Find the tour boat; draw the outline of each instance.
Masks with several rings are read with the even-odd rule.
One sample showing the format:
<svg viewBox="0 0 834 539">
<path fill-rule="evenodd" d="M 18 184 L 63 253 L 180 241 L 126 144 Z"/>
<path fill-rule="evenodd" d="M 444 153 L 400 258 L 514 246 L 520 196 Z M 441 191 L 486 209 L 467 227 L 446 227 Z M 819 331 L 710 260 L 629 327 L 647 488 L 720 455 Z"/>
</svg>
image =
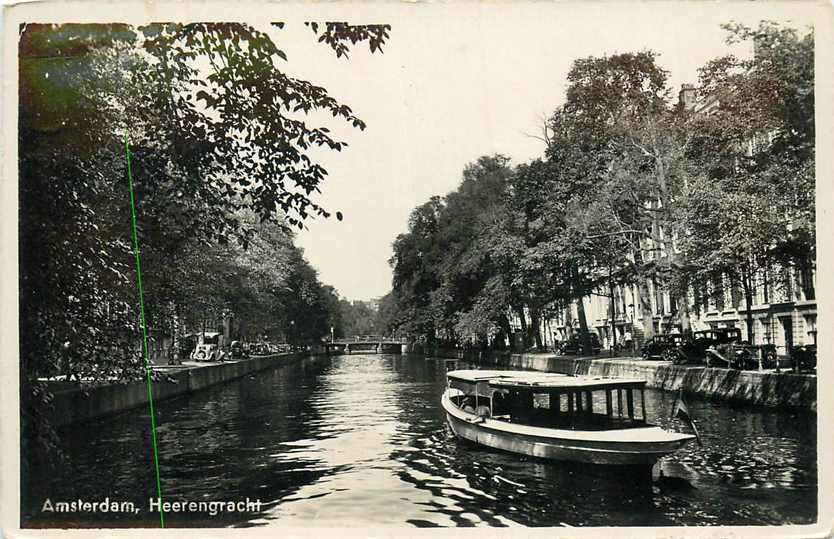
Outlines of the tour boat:
<svg viewBox="0 0 834 539">
<path fill-rule="evenodd" d="M 524 371 L 455 370 L 447 373 L 447 388 L 441 398 L 449 426 L 456 436 L 488 447 L 540 458 L 608 465 L 653 466 L 658 459 L 679 449 L 695 437 L 687 434 L 667 431 L 646 421 L 645 400 L 645 379 L 599 378 Z M 641 415 L 634 414 L 637 395 L 639 399 Z"/>
</svg>

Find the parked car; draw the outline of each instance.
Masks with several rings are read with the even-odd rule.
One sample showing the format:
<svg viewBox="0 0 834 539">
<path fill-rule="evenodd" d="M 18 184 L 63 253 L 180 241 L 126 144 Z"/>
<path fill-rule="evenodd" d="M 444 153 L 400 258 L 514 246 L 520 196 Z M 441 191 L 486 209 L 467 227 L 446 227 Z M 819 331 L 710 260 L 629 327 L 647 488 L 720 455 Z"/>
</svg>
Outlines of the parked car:
<svg viewBox="0 0 834 539">
<path fill-rule="evenodd" d="M 715 339 L 717 344 L 742 343 L 741 329 L 733 327 L 731 328 L 718 328 L 707 330 L 713 334 L 713 338 Z"/>
<path fill-rule="evenodd" d="M 589 333 L 588 336 L 590 341 L 591 351 L 585 350 L 585 346 L 581 334 L 576 334 L 572 335 L 565 341 L 560 344 L 559 352 L 564 355 L 571 354 L 576 355 L 599 354 L 601 350 L 601 344 L 598 335 L 595 333 Z"/>
<path fill-rule="evenodd" d="M 703 364 L 705 361 L 707 349 L 717 343 L 710 329 L 705 331 L 696 331 L 691 336 L 683 338 L 677 345 L 675 349 L 667 354 L 674 364 L 678 365 L 689 364 Z"/>
<path fill-rule="evenodd" d="M 180 362 L 185 358 L 190 358 L 197 345 L 198 339 L 196 334 L 189 334 L 179 337 L 177 344 L 178 357 Z"/>
<path fill-rule="evenodd" d="M 195 361 L 224 361 L 225 355 L 221 348 L 222 335 L 215 332 L 200 334 L 200 340 L 191 355 L 191 359 Z"/>
<path fill-rule="evenodd" d="M 643 343 L 641 347 L 641 357 L 645 360 L 655 358 L 667 360 L 673 360 L 675 356 L 677 347 L 683 342 L 683 335 L 679 334 L 660 334 L 652 337 Z"/>
<path fill-rule="evenodd" d="M 232 359 L 241 359 L 247 357 L 247 353 L 240 341 L 233 341 L 230 343 L 229 354 Z"/>
<path fill-rule="evenodd" d="M 794 346 L 791 350 L 791 357 L 793 365 L 793 370 L 798 373 L 805 372 L 816 372 L 817 360 L 817 348 L 815 344 L 810 345 Z"/>
<path fill-rule="evenodd" d="M 708 351 L 717 347 L 725 347 L 730 344 L 739 347 L 744 346 L 750 354 L 758 357 L 758 352 L 754 353 L 751 348 L 741 341 L 741 333 L 739 328 L 712 328 L 714 329 L 696 331 L 688 338 L 681 338 L 674 350 L 667 352 L 667 357 L 677 364 L 702 364 L 707 362 Z"/>
<path fill-rule="evenodd" d="M 268 344 L 264 343 L 254 343 L 250 345 L 250 355 L 269 355 L 269 348 Z"/>
<path fill-rule="evenodd" d="M 758 368 L 758 363 L 760 356 L 762 368 L 768 369 L 772 369 L 778 366 L 787 367 L 785 363 L 788 360 L 778 358 L 776 345 L 772 344 L 748 345 L 743 341 L 744 346 L 752 353 L 757 363 L 756 368 Z"/>
<path fill-rule="evenodd" d="M 758 368 L 758 357 L 752 352 L 750 348 L 741 343 L 732 342 L 709 347 L 706 352 L 706 365 L 727 368 L 743 370 L 754 369 Z"/>
</svg>

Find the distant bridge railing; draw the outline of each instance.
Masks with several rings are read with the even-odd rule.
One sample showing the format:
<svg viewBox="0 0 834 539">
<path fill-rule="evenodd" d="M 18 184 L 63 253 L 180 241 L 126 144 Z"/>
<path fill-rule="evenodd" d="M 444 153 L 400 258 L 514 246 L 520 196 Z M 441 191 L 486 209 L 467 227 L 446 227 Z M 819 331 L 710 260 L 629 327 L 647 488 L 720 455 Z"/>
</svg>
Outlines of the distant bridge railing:
<svg viewBox="0 0 834 539">
<path fill-rule="evenodd" d="M 392 344 L 405 344 L 405 340 L 400 338 L 377 336 L 354 336 L 344 338 L 336 339 L 331 342 L 334 344 L 371 344 L 375 343 Z"/>
</svg>

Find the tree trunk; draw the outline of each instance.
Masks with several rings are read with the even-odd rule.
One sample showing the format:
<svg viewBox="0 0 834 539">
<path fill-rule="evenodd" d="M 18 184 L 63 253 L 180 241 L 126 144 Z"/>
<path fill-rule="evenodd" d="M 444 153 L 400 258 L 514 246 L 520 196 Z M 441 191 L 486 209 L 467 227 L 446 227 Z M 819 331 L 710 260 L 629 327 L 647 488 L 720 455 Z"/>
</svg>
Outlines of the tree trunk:
<svg viewBox="0 0 834 539">
<path fill-rule="evenodd" d="M 769 305 L 770 301 L 770 284 L 769 265 L 765 265 L 763 269 L 763 287 L 764 303 Z"/>
<path fill-rule="evenodd" d="M 651 300 L 647 282 L 647 279 L 642 276 L 638 276 L 638 285 L 636 289 L 638 298 L 637 304 L 638 303 L 642 320 L 644 339 L 648 339 L 654 336 L 653 314 L 651 308 Z"/>
<path fill-rule="evenodd" d="M 573 332 L 573 323 L 571 306 L 571 302 L 566 302 L 565 305 L 564 310 L 565 324 L 566 334 L 565 336 L 569 337 Z"/>
<path fill-rule="evenodd" d="M 425 337 L 426 337 L 426 345 L 431 349 L 435 348 L 436 340 L 435 328 L 432 326 L 429 327 Z"/>
<path fill-rule="evenodd" d="M 591 353 L 592 351 L 590 338 L 584 306 L 584 302 L 582 297 L 577 299 L 577 311 L 580 327 L 580 335 L 584 353 Z"/>
<path fill-rule="evenodd" d="M 610 303 L 611 329 L 612 334 L 611 349 L 612 354 L 616 350 L 617 346 L 616 318 L 615 297 L 615 291 L 611 268 L 609 266 L 609 283 Z"/>
<path fill-rule="evenodd" d="M 537 350 L 541 352 L 544 351 L 541 338 L 541 320 L 540 309 L 537 307 L 530 307 L 531 321 L 531 330 L 535 344 Z"/>
<path fill-rule="evenodd" d="M 580 337 L 583 349 L 586 352 L 591 352 L 591 345 L 583 299 L 584 295 L 583 291 L 577 289 L 576 285 L 580 282 L 580 275 L 577 267 L 573 266 L 570 270 L 572 279 L 574 284 L 573 287 L 575 293 L 579 292 L 576 299 L 577 311 L 580 327 Z"/>
<path fill-rule="evenodd" d="M 742 268 L 741 272 L 742 282 L 744 290 L 746 311 L 747 339 L 748 343 L 752 345 L 753 343 L 753 325 L 752 302 L 753 297 L 752 272 L 749 267 L 746 269 Z"/>
<path fill-rule="evenodd" d="M 502 313 L 499 318 L 498 323 L 499 323 L 499 327 L 502 333 L 502 338 L 500 347 L 496 347 L 497 349 L 504 350 L 506 342 L 505 343 L 504 338 L 512 340 L 512 332 L 509 320 L 506 314 Z"/>
<path fill-rule="evenodd" d="M 681 327 L 681 331 L 683 335 L 690 335 L 692 331 L 690 321 L 690 314 L 688 302 L 688 297 L 684 297 L 682 301 L 678 301 L 678 310 L 679 320 Z"/>
<path fill-rule="evenodd" d="M 527 348 L 528 340 L 527 342 L 528 336 L 527 324 L 524 309 L 524 305 L 516 306 L 516 312 L 519 318 L 520 323 L 522 331 L 522 342 L 521 344 L 522 350 L 516 350 L 519 352 L 523 352 Z"/>
<path fill-rule="evenodd" d="M 642 317 L 643 333 L 643 338 L 648 339 L 654 336 L 654 329 L 650 295 L 648 287 L 648 280 L 641 270 L 644 265 L 643 257 L 638 238 L 635 243 L 637 246 L 634 252 L 634 256 L 635 264 L 638 268 L 637 275 L 637 285 L 635 288 L 636 295 L 635 302 L 635 307 L 639 306 L 640 316 Z"/>
<path fill-rule="evenodd" d="M 180 361 L 184 358 L 179 358 L 179 344 L 180 340 L 179 331 L 179 306 L 176 302 L 171 304 L 172 316 L 172 327 L 171 354 L 168 356 L 175 361 Z"/>
</svg>

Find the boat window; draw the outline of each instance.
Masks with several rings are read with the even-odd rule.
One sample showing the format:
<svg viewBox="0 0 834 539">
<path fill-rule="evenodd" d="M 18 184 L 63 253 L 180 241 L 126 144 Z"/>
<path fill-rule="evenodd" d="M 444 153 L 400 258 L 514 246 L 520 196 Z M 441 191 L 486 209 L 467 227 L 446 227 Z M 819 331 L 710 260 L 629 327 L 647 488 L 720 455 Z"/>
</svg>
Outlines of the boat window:
<svg viewBox="0 0 834 539">
<path fill-rule="evenodd" d="M 449 386 L 450 388 L 457 389 L 465 395 L 475 395 L 475 384 L 473 383 L 460 380 L 456 379 L 450 379 Z"/>
<path fill-rule="evenodd" d="M 450 399 L 453 403 L 464 411 L 470 413 L 477 413 L 484 416 L 489 416 L 493 391 L 490 387 L 488 381 L 476 382 L 472 382 L 451 378 L 448 384 L 450 391 Z"/>
<path fill-rule="evenodd" d="M 449 381 L 449 387 L 455 389 L 459 390 L 466 395 L 477 395 L 481 397 L 490 397 L 493 390 L 490 387 L 488 381 L 471 382 L 455 379 L 454 378 Z"/>
<path fill-rule="evenodd" d="M 498 390 L 493 390 L 492 401 L 492 416 L 509 416 L 511 412 L 510 401 L 508 397 L 509 391 L 500 389 Z"/>
<path fill-rule="evenodd" d="M 521 424 L 554 428 L 566 428 L 580 430 L 604 430 L 645 426 L 645 407 L 643 393 L 639 388 L 601 388 L 593 390 L 560 388 L 544 391 L 522 388 L 511 388 L 501 391 L 495 390 L 492 402 L 492 413 L 494 418 Z"/>
</svg>

